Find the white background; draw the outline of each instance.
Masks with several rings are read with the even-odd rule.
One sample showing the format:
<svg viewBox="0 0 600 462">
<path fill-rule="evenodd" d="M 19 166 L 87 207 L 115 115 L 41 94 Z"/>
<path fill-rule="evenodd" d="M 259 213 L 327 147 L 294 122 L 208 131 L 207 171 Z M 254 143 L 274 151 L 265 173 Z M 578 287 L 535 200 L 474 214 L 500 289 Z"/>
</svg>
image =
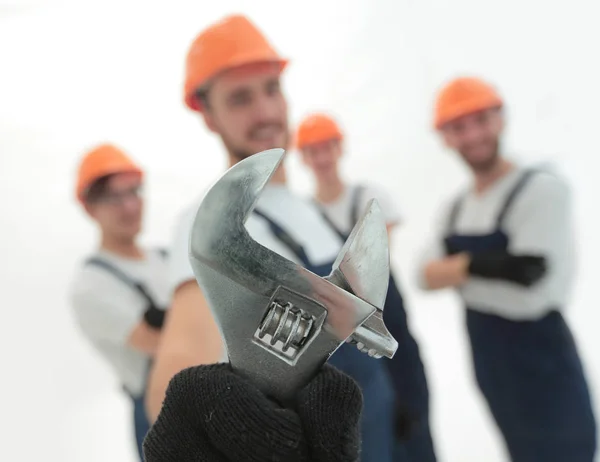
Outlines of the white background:
<svg viewBox="0 0 600 462">
<path fill-rule="evenodd" d="M 267 33 L 281 53 L 293 59 L 284 79 L 294 123 L 309 110 L 328 110 L 339 117 L 347 133 L 348 148 L 345 170 L 349 179 L 370 179 L 392 191 L 408 220 L 395 239 L 393 257 L 406 289 L 412 324 L 421 344 L 432 388 L 434 432 L 440 461 L 495 462 L 505 460 L 498 436 L 473 383 L 459 307 L 453 294 L 425 295 L 414 289 L 414 259 L 439 205 L 466 181 L 466 172 L 452 154 L 444 150 L 430 127 L 434 91 L 447 79 L 464 72 L 494 81 L 507 99 L 509 127 L 505 140 L 505 150 L 525 163 L 550 160 L 571 180 L 576 193 L 581 262 L 576 294 L 567 314 L 580 345 L 597 404 L 600 400 L 598 269 L 600 225 L 598 218 L 599 117 L 600 93 L 598 6 L 594 0 L 503 0 L 437 0 L 169 1 L 33 2 L 0 2 L 0 293 L 3 301 L 0 343 L 0 403 L 1 459 L 13 461 L 131 462 L 134 454 L 129 425 L 130 410 L 109 370 L 85 343 L 73 323 L 65 292 L 78 262 L 96 243 L 96 231 L 73 200 L 74 175 L 79 157 L 91 145 L 106 140 L 120 144 L 147 169 L 149 177 L 145 242 L 168 243 L 174 218 L 226 167 L 221 145 L 182 104 L 183 58 L 193 37 L 209 23 L 230 12 L 246 12 Z M 308 194 L 310 179 L 293 153 L 288 162 L 293 187 Z"/>
</svg>

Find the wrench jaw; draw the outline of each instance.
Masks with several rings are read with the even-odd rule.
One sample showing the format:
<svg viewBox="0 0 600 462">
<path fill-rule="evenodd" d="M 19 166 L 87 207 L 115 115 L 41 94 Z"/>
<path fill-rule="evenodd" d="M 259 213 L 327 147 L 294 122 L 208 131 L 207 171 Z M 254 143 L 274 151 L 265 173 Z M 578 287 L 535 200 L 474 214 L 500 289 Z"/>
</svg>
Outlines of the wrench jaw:
<svg viewBox="0 0 600 462">
<path fill-rule="evenodd" d="M 332 274 L 326 279 L 338 281 L 343 281 L 341 287 L 352 292 L 359 297 L 381 310 L 385 302 L 388 288 L 390 267 L 389 262 L 389 253 L 387 232 L 383 214 L 376 200 L 372 199 L 368 204 L 367 210 L 355 226 L 334 262 Z"/>
<path fill-rule="evenodd" d="M 336 268 L 329 278 L 322 278 L 255 242 L 249 235 L 244 225 L 267 183 L 283 159 L 284 150 L 274 149 L 251 156 L 232 167 L 210 189 L 199 207 L 190 237 L 189 253 L 191 265 L 198 283 L 206 298 L 224 339 L 230 363 L 235 370 L 254 381 L 264 393 L 282 402 L 290 402 L 300 388 L 309 382 L 323 364 L 345 341 L 360 342 L 359 347 L 386 352 L 397 347 L 388 345 L 387 350 L 381 346 L 382 331 L 385 327 L 379 316 L 387 288 L 389 267 L 385 226 L 376 205 L 371 204 L 370 209 L 356 227 L 336 262 Z"/>
<path fill-rule="evenodd" d="M 376 307 L 377 311 L 355 330 L 348 342 L 356 344 L 359 350 L 373 357 L 380 358 L 384 356 L 392 358 L 397 350 L 398 344 L 386 327 L 383 318 L 383 308 L 387 294 L 390 268 L 388 238 L 384 216 L 376 200 L 372 199 L 369 203 L 366 211 L 355 226 L 334 263 L 332 273 L 327 279 Z"/>
<path fill-rule="evenodd" d="M 282 149 L 272 149 L 246 159 L 229 169 L 208 191 L 199 207 L 191 232 L 189 248 L 190 256 L 212 265 L 220 266 L 224 274 L 237 269 L 237 255 L 240 249 L 253 248 L 257 245 L 249 236 L 244 226 L 245 222 L 255 206 L 263 190 L 282 161 L 286 152 Z"/>
</svg>

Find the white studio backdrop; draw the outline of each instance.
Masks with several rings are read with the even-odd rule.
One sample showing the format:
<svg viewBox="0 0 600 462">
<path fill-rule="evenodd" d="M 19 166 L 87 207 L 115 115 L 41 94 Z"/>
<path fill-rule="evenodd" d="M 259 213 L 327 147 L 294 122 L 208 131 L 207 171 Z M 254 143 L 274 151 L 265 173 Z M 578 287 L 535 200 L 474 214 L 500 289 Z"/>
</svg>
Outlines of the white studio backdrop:
<svg viewBox="0 0 600 462">
<path fill-rule="evenodd" d="M 75 168 L 84 150 L 104 139 L 121 145 L 149 171 L 145 242 L 168 244 L 175 217 L 226 167 L 222 146 L 182 104 L 183 63 L 188 44 L 205 25 L 231 12 L 247 13 L 292 62 L 284 81 L 294 124 L 310 110 L 326 110 L 339 117 L 347 134 L 346 175 L 351 180 L 371 180 L 392 191 L 407 220 L 395 237 L 392 257 L 407 295 L 409 314 L 425 360 L 431 387 L 433 428 L 440 462 L 498 462 L 506 460 L 496 431 L 473 381 L 460 308 L 452 292 L 428 295 L 415 289 L 413 263 L 437 210 L 467 179 L 466 172 L 429 129 L 434 95 L 442 82 L 461 73 L 476 74 L 496 83 L 508 102 L 509 129 L 505 139 L 505 150 L 523 163 L 550 161 L 571 180 L 576 194 L 580 264 L 578 286 L 567 315 L 578 339 L 600 415 L 599 315 L 597 289 L 600 225 L 598 217 L 600 140 L 597 135 L 600 71 L 596 61 L 600 33 L 595 23 L 598 5 L 592 0 L 566 3 L 555 0 L 453 0 L 360 0 L 248 1 L 80 2 L 0 2 L 0 201 L 1 205 L 0 290 L 4 303 L 0 355 L 2 367 L 0 398 L 2 441 L 0 458 L 17 462 L 47 460 L 67 462 L 134 461 L 129 405 L 108 369 L 84 341 L 73 323 L 65 292 L 78 263 L 96 242 L 96 231 L 73 200 Z M 293 152 L 287 160 L 293 188 L 308 195 L 313 184 Z"/>
</svg>

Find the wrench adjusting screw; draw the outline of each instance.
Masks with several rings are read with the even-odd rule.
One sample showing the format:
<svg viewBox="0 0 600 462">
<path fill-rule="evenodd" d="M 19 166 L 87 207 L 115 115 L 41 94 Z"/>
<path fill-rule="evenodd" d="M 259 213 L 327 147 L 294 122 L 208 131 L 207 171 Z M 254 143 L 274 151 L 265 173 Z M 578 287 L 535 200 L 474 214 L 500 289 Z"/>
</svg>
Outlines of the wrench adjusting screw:
<svg viewBox="0 0 600 462">
<path fill-rule="evenodd" d="M 309 314 L 304 312 L 290 303 L 286 303 L 272 302 L 267 312 L 255 334 L 255 338 L 259 340 L 263 345 L 291 359 L 293 358 L 306 342 L 310 335 L 314 322 L 314 318 Z"/>
</svg>

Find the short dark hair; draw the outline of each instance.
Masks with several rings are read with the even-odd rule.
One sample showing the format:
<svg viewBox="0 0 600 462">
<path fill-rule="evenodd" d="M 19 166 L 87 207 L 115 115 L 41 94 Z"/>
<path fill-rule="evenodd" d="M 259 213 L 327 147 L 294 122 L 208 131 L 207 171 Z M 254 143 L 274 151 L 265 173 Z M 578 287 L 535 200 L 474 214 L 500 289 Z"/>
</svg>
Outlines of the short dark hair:
<svg viewBox="0 0 600 462">
<path fill-rule="evenodd" d="M 89 187 L 86 192 L 84 196 L 84 201 L 91 203 L 95 202 L 102 198 L 107 192 L 108 188 L 108 184 L 110 180 L 115 174 L 110 174 L 101 177 L 94 181 Z"/>
</svg>

